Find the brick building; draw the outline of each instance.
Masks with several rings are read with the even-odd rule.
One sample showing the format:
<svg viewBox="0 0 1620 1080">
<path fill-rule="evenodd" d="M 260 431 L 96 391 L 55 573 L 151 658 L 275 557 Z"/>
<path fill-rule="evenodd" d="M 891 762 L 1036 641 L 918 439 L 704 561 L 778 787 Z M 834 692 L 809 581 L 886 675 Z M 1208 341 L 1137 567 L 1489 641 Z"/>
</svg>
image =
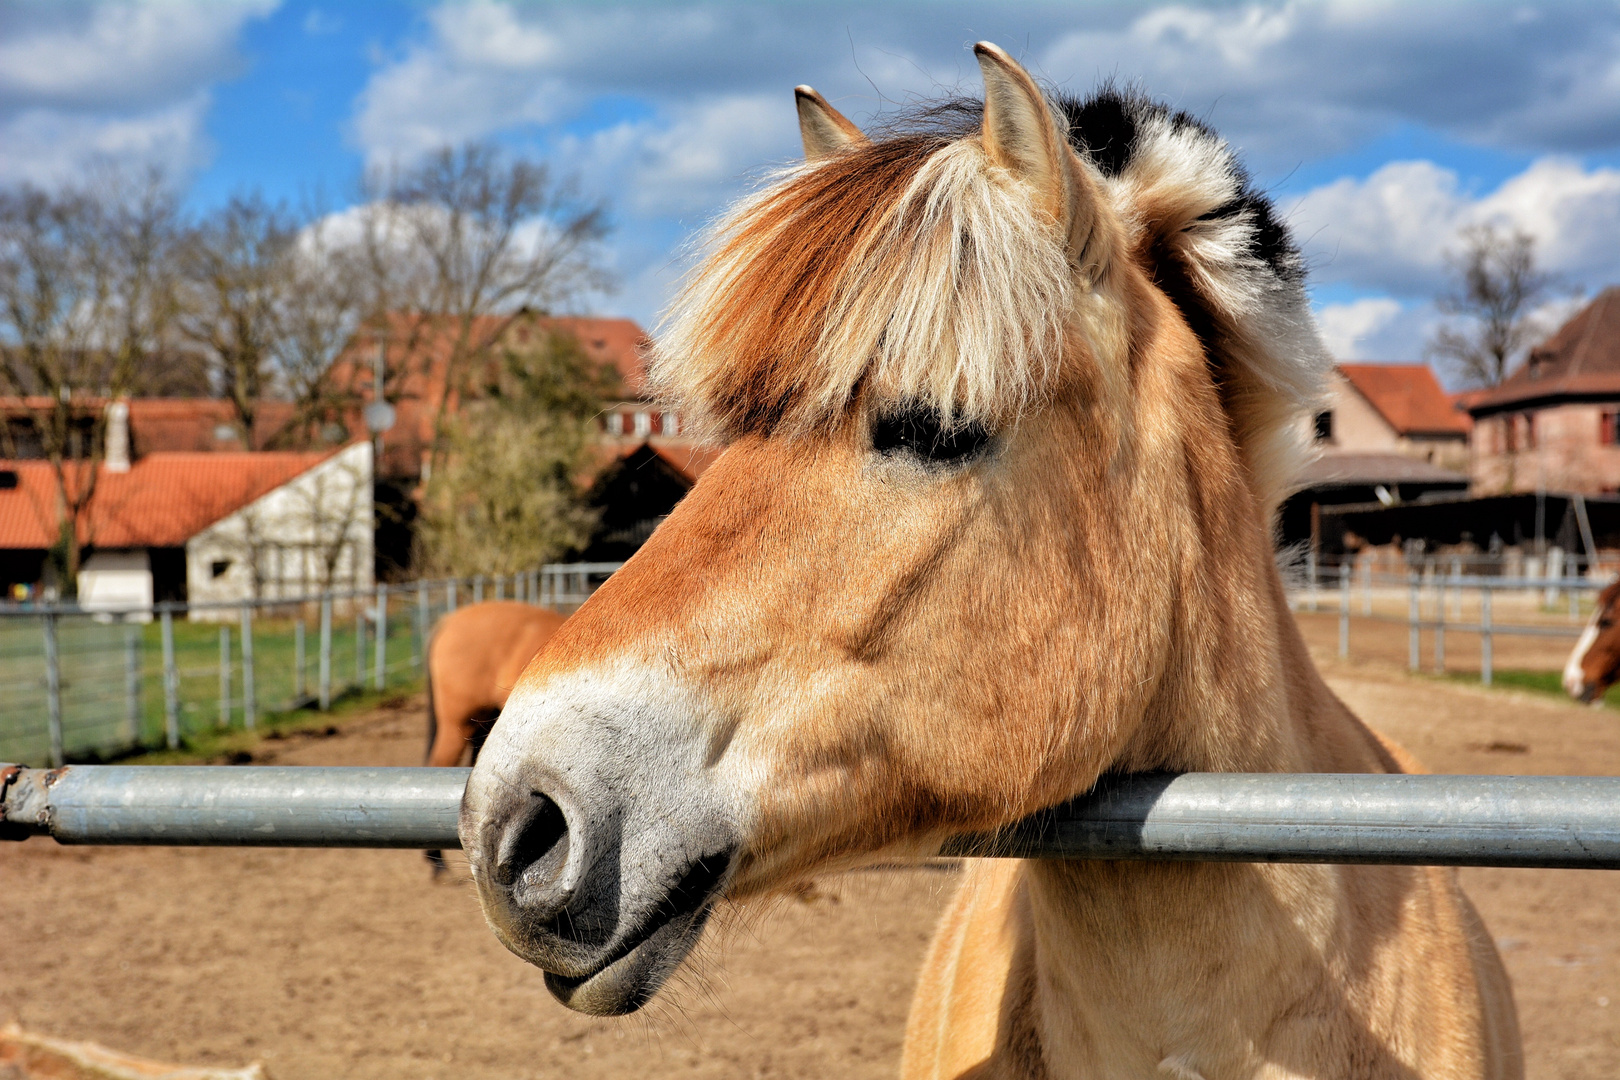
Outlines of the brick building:
<svg viewBox="0 0 1620 1080">
<path fill-rule="evenodd" d="M 1482 495 L 1543 491 L 1560 491 L 1590 494 L 1620 492 L 1620 286 L 1604 290 L 1544 343 L 1531 351 L 1525 363 L 1499 386 L 1469 395 L 1466 403 L 1475 423 L 1470 469 L 1474 493 Z"/>
</svg>

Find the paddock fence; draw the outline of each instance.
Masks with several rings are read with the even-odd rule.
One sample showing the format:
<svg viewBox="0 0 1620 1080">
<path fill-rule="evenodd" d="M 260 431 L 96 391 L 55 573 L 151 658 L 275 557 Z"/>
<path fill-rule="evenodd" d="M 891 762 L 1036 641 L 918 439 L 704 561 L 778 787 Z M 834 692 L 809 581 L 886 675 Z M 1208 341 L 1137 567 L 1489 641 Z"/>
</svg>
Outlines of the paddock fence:
<svg viewBox="0 0 1620 1080">
<path fill-rule="evenodd" d="M 1571 648 L 1581 635 L 1599 592 L 1613 580 L 1610 574 L 1583 575 L 1566 573 L 1574 564 L 1551 559 L 1546 572 L 1505 576 L 1500 565 L 1473 565 L 1461 558 L 1451 560 L 1431 559 L 1400 574 L 1376 568 L 1371 561 L 1320 565 L 1312 559 L 1284 574 L 1293 611 L 1338 615 L 1338 656 L 1353 656 L 1352 622 L 1373 623 L 1406 635 L 1408 670 L 1446 673 L 1458 654 L 1454 646 L 1448 659 L 1448 635 L 1478 635 L 1478 669 L 1482 685 L 1492 685 L 1496 670 L 1496 643 L 1503 638 L 1537 638 L 1567 641 Z"/>
<path fill-rule="evenodd" d="M 416 581 L 227 603 L 159 603 L 147 608 L 89 611 L 71 604 L 0 605 L 0 760 L 58 766 L 69 760 L 106 760 L 144 749 L 179 747 L 187 738 L 206 732 L 255 728 L 264 715 L 302 709 L 327 710 L 353 692 L 409 686 L 422 676 L 427 641 L 438 618 L 468 603 L 505 598 L 570 613 L 619 567 L 619 563 L 550 564 L 518 573 Z"/>
<path fill-rule="evenodd" d="M 943 846 L 947 856 L 1085 859 L 1399 864 L 1620 869 L 1620 777 L 1191 773 L 1108 777 L 1087 795 L 994 833 L 956 837 Z M 63 844 L 413 848 L 458 848 L 457 821 L 468 769 L 329 767 L 195 767 L 71 766 L 51 771 L 0 765 L 0 840 L 50 835 Z"/>
</svg>

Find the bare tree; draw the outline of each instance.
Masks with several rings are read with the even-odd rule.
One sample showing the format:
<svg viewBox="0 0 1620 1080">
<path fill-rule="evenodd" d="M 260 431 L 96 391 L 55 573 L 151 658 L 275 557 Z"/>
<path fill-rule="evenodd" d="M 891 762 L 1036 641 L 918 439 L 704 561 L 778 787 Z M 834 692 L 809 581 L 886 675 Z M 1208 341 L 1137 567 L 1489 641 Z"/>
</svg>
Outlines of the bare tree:
<svg viewBox="0 0 1620 1080">
<path fill-rule="evenodd" d="M 299 236 L 300 223 L 284 205 L 272 204 L 255 194 L 234 197 L 188 232 L 180 251 L 184 301 L 179 324 L 185 335 L 207 358 L 217 390 L 231 403 L 243 445 L 254 449 L 254 427 L 258 405 L 275 384 L 274 360 L 282 329 L 291 257 Z"/>
<path fill-rule="evenodd" d="M 411 169 L 370 175 L 366 187 L 368 209 L 359 250 L 363 265 L 369 269 L 368 323 L 391 332 L 388 382 L 395 383 L 432 360 L 427 351 L 444 348 L 445 395 L 438 404 L 431 467 L 442 466 L 448 447 L 447 411 L 476 359 L 487 358 L 521 309 L 548 311 L 610 284 L 595 243 L 607 233 L 605 208 L 578 196 L 572 183 L 555 180 L 543 163 L 508 159 L 492 144 L 473 143 L 456 150 L 445 148 Z M 385 322 L 394 311 L 408 314 L 405 326 Z M 385 396 L 398 391 L 385 385 Z"/>
<path fill-rule="evenodd" d="M 1466 227 L 1461 233 L 1462 249 L 1446 257 L 1457 280 L 1454 289 L 1438 298 L 1437 305 L 1444 314 L 1463 320 L 1462 327 L 1453 322 L 1439 329 L 1429 344 L 1430 354 L 1448 362 L 1469 383 L 1490 387 L 1502 383 L 1510 366 L 1544 331 L 1532 318 L 1532 310 L 1553 284 L 1553 276 L 1536 268 L 1533 237 L 1521 230 L 1501 231 L 1493 223 Z"/>
<path fill-rule="evenodd" d="M 106 417 L 102 402 L 126 394 L 147 361 L 165 348 L 175 309 L 173 254 L 178 227 L 177 203 L 160 173 L 150 172 L 138 178 L 104 167 L 84 186 L 49 192 L 31 187 L 0 193 L 0 386 L 23 401 L 21 418 L 54 471 L 58 496 L 57 547 L 66 591 L 73 591 L 84 547 L 94 543 L 89 512 L 100 475 Z M 6 445 L 4 453 L 16 457 L 16 445 Z M 8 424 L 5 441 L 13 444 Z"/>
<path fill-rule="evenodd" d="M 336 386 L 330 376 L 335 359 L 354 341 L 368 303 L 367 288 L 369 275 L 364 272 L 363 245 L 346 243 L 333 235 L 334 227 L 325 215 L 313 214 L 295 244 L 288 251 L 282 271 L 271 354 L 280 389 L 294 403 L 294 416 L 284 437 L 299 440 L 338 417 L 358 400 L 352 387 Z"/>
</svg>

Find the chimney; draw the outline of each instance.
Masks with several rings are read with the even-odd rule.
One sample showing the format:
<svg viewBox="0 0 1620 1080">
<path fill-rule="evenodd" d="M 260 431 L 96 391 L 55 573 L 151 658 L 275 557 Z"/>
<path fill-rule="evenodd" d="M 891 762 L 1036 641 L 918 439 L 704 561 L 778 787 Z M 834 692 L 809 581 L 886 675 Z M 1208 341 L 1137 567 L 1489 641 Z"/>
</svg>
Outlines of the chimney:
<svg viewBox="0 0 1620 1080">
<path fill-rule="evenodd" d="M 125 473 L 129 471 L 131 466 L 129 423 L 129 408 L 126 401 L 116 400 L 107 405 L 107 416 L 105 466 L 109 472 Z"/>
</svg>

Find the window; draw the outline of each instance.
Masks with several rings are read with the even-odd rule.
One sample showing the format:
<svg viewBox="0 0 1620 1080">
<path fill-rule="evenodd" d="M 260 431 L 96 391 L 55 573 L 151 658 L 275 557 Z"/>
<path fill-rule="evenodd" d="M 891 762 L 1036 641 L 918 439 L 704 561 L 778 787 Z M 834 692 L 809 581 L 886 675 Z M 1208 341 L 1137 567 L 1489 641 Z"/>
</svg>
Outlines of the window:
<svg viewBox="0 0 1620 1080">
<path fill-rule="evenodd" d="M 643 438 L 650 434 L 651 428 L 651 414 L 644 410 L 639 410 L 634 415 L 634 435 L 639 438 Z"/>
<path fill-rule="evenodd" d="M 1318 413 L 1315 417 L 1315 437 L 1318 442 L 1330 441 L 1333 437 L 1333 412 L 1329 410 Z"/>
<path fill-rule="evenodd" d="M 232 564 L 231 560 L 227 559 L 225 560 L 216 560 L 211 563 L 211 576 L 215 579 L 222 577 L 228 571 Z"/>
<path fill-rule="evenodd" d="M 623 434 L 623 414 L 616 412 L 609 412 L 605 418 L 605 423 L 608 434 L 617 436 Z"/>
<path fill-rule="evenodd" d="M 665 412 L 662 417 L 662 433 L 667 436 L 677 436 L 680 432 L 680 421 L 679 414 L 672 412 Z"/>
<path fill-rule="evenodd" d="M 1608 446 L 1620 445 L 1620 412 L 1610 410 L 1600 411 L 1599 420 L 1599 444 Z"/>
</svg>

